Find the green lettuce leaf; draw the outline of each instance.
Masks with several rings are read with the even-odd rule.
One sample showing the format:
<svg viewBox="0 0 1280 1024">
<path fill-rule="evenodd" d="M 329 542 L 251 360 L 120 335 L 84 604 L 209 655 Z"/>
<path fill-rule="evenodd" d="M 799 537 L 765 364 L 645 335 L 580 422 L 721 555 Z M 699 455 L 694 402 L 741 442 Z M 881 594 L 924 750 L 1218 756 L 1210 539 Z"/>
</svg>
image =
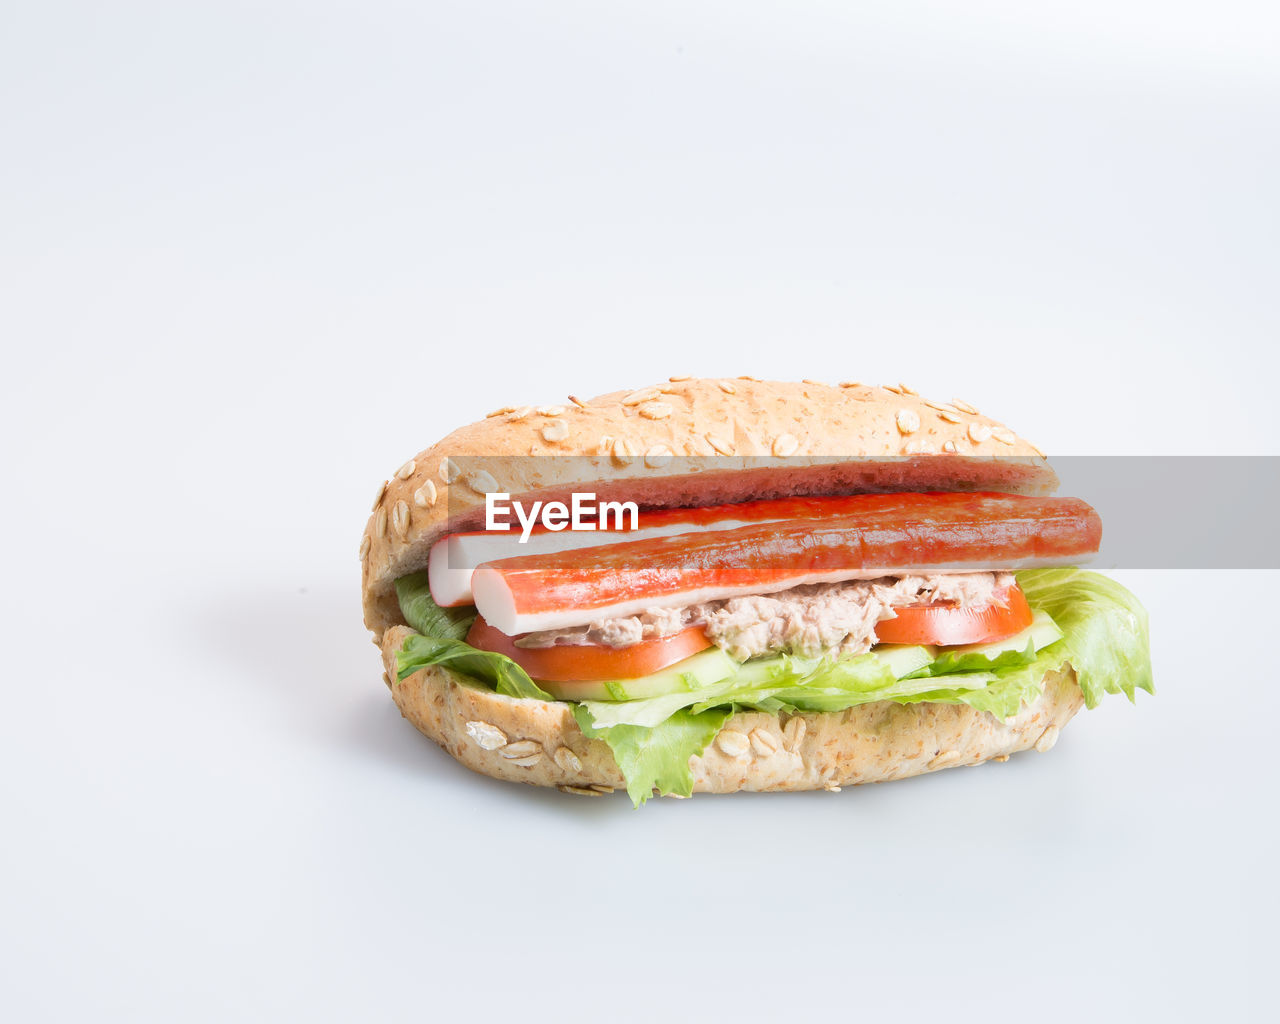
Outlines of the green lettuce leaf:
<svg viewBox="0 0 1280 1024">
<path fill-rule="evenodd" d="M 504 655 L 478 650 L 465 643 L 464 639 L 476 614 L 474 607 L 444 609 L 435 603 L 428 590 L 426 572 L 420 572 L 395 581 L 402 613 L 408 623 L 419 634 L 409 636 L 397 655 L 397 680 L 402 680 L 414 672 L 431 665 L 441 665 L 470 678 L 488 684 L 497 692 L 508 696 L 552 700 L 551 696 L 536 685 L 523 668 Z"/>
<path fill-rule="evenodd" d="M 585 701 L 581 704 L 596 727 L 656 727 L 673 714 L 687 708 L 697 714 L 713 708 L 748 709 L 764 711 L 840 711 L 861 704 L 884 700 L 908 701 L 913 695 L 938 691 L 942 684 L 953 690 L 959 703 L 966 688 L 981 689 L 997 678 L 994 673 L 970 673 L 947 680 L 945 684 L 938 679 L 909 677 L 899 680 L 885 663 L 871 654 L 835 661 L 820 658 L 810 659 L 786 654 L 752 660 L 743 664 L 734 676 L 701 688 L 654 697 L 621 702 Z"/>
<path fill-rule="evenodd" d="M 1025 649 L 1012 649 L 1003 651 L 994 657 L 976 653 L 956 653 L 944 649 L 933 662 L 913 675 L 933 677 L 960 674 L 976 671 L 996 671 L 1028 665 L 1036 659 L 1037 652 L 1034 640 L 1029 640 Z"/>
<path fill-rule="evenodd" d="M 406 622 L 413 629 L 425 636 L 445 639 L 464 640 L 477 614 L 474 606 L 443 609 L 435 603 L 430 594 L 427 571 L 422 571 L 398 579 L 395 584 L 398 601 Z"/>
<path fill-rule="evenodd" d="M 990 672 L 969 672 L 915 679 L 919 683 L 928 683 L 931 688 L 921 687 L 916 693 L 888 698 L 904 704 L 928 702 L 939 703 L 964 704 L 1002 719 L 1015 715 L 1023 704 L 1033 703 L 1043 692 L 1042 682 L 1045 673 L 1059 667 L 1064 659 L 1060 652 L 1055 654 L 1052 647 L 1044 649 L 1034 660 L 1020 666 L 1000 668 Z"/>
<path fill-rule="evenodd" d="M 414 672 L 431 665 L 441 665 L 472 679 L 487 683 L 498 693 L 513 697 L 553 700 L 551 696 L 537 686 L 522 668 L 505 655 L 477 650 L 461 641 L 413 634 L 408 637 L 397 655 L 397 680 L 402 680 Z"/>
<path fill-rule="evenodd" d="M 637 808 L 648 800 L 655 788 L 661 793 L 687 797 L 692 795 L 693 779 L 689 764 L 690 758 L 701 754 L 714 739 L 731 713 L 731 709 L 711 710 L 696 714 L 680 709 L 654 727 L 624 725 L 602 728 L 593 723 L 589 712 L 580 705 L 574 708 L 575 718 L 586 737 L 602 740 L 608 744 L 626 781 L 628 794 Z"/>
<path fill-rule="evenodd" d="M 1137 598 L 1119 583 L 1103 575 L 1074 568 L 1026 570 L 1015 575 L 1031 606 L 1046 611 L 1063 631 L 1063 639 L 1048 650 L 1059 649 L 1074 668 L 1088 708 L 1094 708 L 1106 693 L 1126 695 L 1132 703 L 1137 689 L 1155 693 L 1150 658 L 1147 613 Z"/>
<path fill-rule="evenodd" d="M 829 701 L 846 707 L 861 694 L 881 694 L 897 682 L 889 668 L 870 655 L 836 662 L 782 654 L 747 662 L 731 677 L 706 686 L 660 696 L 622 702 L 588 701 L 582 703 L 598 727 L 627 726 L 654 727 L 682 709 L 692 708 L 696 711 L 727 705 L 773 711 L 790 702 L 784 696 L 800 688 L 816 702 Z"/>
</svg>

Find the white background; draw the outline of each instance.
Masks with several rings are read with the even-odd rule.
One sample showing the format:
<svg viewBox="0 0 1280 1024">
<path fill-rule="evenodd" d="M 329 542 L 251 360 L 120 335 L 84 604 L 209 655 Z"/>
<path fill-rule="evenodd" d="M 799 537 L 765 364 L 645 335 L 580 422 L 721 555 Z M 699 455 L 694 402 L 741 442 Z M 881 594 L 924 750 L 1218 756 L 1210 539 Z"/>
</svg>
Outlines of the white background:
<svg viewBox="0 0 1280 1024">
<path fill-rule="evenodd" d="M 1274 573 L 1125 575 L 1150 607 L 1159 696 L 1080 715 L 1053 753 L 845 793 L 652 801 L 584 800 L 473 777 L 398 718 L 360 620 L 356 547 L 375 488 L 407 456 L 494 407 L 652 383 L 674 373 L 906 381 L 931 397 L 969 399 L 1055 453 L 1275 453 L 1280 229 L 1280 23 L 1265 3 L 648 3 L 7 3 L 0 15 L 0 421 L 4 438 L 3 711 L 0 715 L 0 1010 L 11 1020 L 586 1020 L 1251 1018 L 1268 1006 L 1276 952 Z"/>
</svg>

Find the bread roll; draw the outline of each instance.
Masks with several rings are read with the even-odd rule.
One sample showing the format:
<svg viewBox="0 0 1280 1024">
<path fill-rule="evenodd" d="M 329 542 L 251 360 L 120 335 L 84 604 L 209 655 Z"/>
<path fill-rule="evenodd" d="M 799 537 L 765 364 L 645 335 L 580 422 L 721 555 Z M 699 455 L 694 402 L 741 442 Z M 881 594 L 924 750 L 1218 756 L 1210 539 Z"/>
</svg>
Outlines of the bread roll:
<svg viewBox="0 0 1280 1024">
<path fill-rule="evenodd" d="M 408 461 L 379 489 L 360 547 L 365 620 L 382 652 L 388 682 L 396 678 L 396 654 L 408 633 L 393 590 L 396 578 L 425 568 L 432 543 L 448 533 L 479 527 L 486 492 L 500 489 L 515 499 L 564 500 L 574 489 L 595 491 L 599 499 L 623 497 L 651 507 L 704 505 L 797 495 L 896 490 L 993 490 L 1031 494 L 1051 493 L 1058 480 L 1037 448 L 962 401 L 930 402 L 903 385 L 783 383 L 738 379 L 689 379 L 550 406 L 507 406 L 453 433 Z M 701 756 L 690 759 L 697 793 L 810 790 L 903 778 L 946 767 L 976 764 L 1032 748 L 1047 750 L 1084 701 L 1069 663 L 1045 675 L 1043 695 L 1006 722 L 961 704 L 876 702 L 836 713 L 736 713 Z M 625 785 L 608 746 L 581 733 L 567 703 L 505 697 L 440 667 L 430 667 L 390 685 L 402 715 L 470 769 L 498 778 L 592 795 Z M 567 459 L 529 459 L 530 455 L 576 457 Z"/>
</svg>

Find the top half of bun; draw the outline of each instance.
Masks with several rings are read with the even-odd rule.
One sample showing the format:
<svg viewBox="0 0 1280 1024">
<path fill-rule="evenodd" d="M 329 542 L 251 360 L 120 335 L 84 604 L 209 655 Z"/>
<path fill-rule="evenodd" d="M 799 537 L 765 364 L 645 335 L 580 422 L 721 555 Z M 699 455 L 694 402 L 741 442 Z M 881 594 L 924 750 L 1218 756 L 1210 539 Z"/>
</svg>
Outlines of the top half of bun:
<svg viewBox="0 0 1280 1024">
<path fill-rule="evenodd" d="M 767 382 L 750 378 L 684 379 L 582 401 L 574 397 L 561 406 L 508 406 L 454 432 L 405 463 L 379 489 L 360 546 L 366 624 L 379 639 L 386 628 L 403 622 L 393 593 L 396 578 L 425 567 L 431 545 L 446 533 L 479 527 L 487 491 L 551 500 L 588 487 L 601 499 L 622 497 L 649 508 L 701 505 L 803 494 L 831 494 L 894 490 L 992 490 L 1039 494 L 1051 492 L 1058 480 L 1037 448 L 963 401 L 930 402 L 905 386 Z M 527 456 L 574 456 L 559 459 Z"/>
</svg>

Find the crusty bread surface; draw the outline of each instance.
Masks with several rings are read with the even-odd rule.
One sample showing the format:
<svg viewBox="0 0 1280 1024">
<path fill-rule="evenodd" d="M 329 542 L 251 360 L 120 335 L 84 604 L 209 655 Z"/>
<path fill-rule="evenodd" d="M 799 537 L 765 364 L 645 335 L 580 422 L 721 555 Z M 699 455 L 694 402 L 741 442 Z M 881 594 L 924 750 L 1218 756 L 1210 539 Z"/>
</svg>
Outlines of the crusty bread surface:
<svg viewBox="0 0 1280 1024">
<path fill-rule="evenodd" d="M 517 497 L 562 498 L 585 483 L 602 499 L 622 497 L 648 507 L 702 505 L 795 495 L 895 490 L 997 490 L 1015 493 L 1048 494 L 1058 481 L 1039 450 L 963 400 L 931 402 L 904 385 L 876 387 L 850 381 L 842 384 L 765 382 L 749 378 L 681 380 L 554 405 L 503 407 L 479 422 L 460 428 L 405 463 L 379 489 L 360 545 L 365 621 L 378 641 L 388 627 L 403 623 L 394 593 L 394 580 L 425 567 L 431 545 L 447 533 L 478 526 L 487 492 L 501 490 Z M 527 456 L 570 456 L 560 460 Z"/>
<path fill-rule="evenodd" d="M 1006 721 L 964 705 L 929 703 L 903 705 L 883 700 L 839 712 L 790 715 L 740 712 L 732 716 L 702 755 L 691 759 L 695 793 L 774 792 L 826 789 L 900 779 L 950 767 L 973 765 L 1033 748 L 1042 752 L 1051 748 L 1065 725 L 1084 704 L 1070 664 L 1045 674 L 1042 696 Z M 606 743 L 585 737 L 566 703 L 506 697 L 471 683 L 442 667 L 427 667 L 396 682 L 396 654 L 411 630 L 395 626 L 384 633 L 382 648 L 387 680 L 403 716 L 469 769 L 497 778 L 593 796 L 626 785 Z"/>
</svg>

